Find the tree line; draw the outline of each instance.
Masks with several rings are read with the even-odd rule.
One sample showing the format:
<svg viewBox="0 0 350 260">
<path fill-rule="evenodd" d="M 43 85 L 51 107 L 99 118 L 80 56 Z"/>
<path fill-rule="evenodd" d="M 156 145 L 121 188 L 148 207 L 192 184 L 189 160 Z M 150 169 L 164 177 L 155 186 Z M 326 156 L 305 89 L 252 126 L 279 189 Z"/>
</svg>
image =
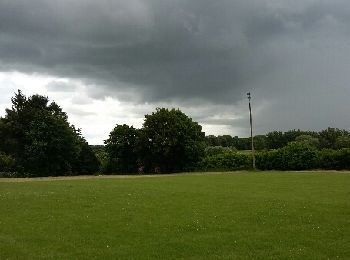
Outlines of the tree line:
<svg viewBox="0 0 350 260">
<path fill-rule="evenodd" d="M 285 132 L 279 131 L 274 131 L 270 132 L 265 135 L 258 135 L 254 136 L 254 146 L 256 150 L 265 150 L 278 149 L 284 147 L 289 143 L 294 141 L 311 145 L 319 149 L 333 149 L 350 148 L 350 132 L 346 130 L 335 128 L 328 128 L 318 132 L 314 131 L 290 130 Z M 251 138 L 239 138 L 238 136 L 222 135 L 216 136 L 210 135 L 205 137 L 207 146 L 212 147 L 230 147 L 239 150 L 251 150 Z"/>
<path fill-rule="evenodd" d="M 48 98 L 40 95 L 34 95 L 27 97 L 19 90 L 11 100 L 12 104 L 11 108 L 6 109 L 5 117 L 0 117 L 0 176 L 24 177 L 93 174 L 97 173 L 112 174 L 141 173 L 167 173 L 185 171 L 224 170 L 251 169 L 251 154 L 239 150 L 250 150 L 250 138 L 233 137 L 228 135 L 215 136 L 211 135 L 205 136 L 201 126 L 178 109 L 157 108 L 155 112 L 145 116 L 143 126 L 139 129 L 123 124 L 117 125 L 112 130 L 102 146 L 90 146 L 82 135 L 80 129 L 69 123 L 67 115 L 55 102 L 50 102 Z M 316 168 L 333 169 L 349 169 L 350 132 L 335 128 L 329 128 L 319 132 L 295 130 L 284 132 L 275 131 L 264 135 L 258 135 L 253 138 L 257 152 L 257 165 L 260 170 L 279 169 L 283 170 L 292 169 L 312 169 Z"/>
<path fill-rule="evenodd" d="M 256 166 L 258 170 L 309 170 L 313 169 L 334 170 L 350 170 L 350 148 L 332 149 L 318 149 L 314 146 L 300 142 L 290 142 L 285 146 L 277 149 L 269 150 L 264 150 L 256 152 Z M 250 153 L 233 151 L 227 151 L 224 149 L 217 149 L 216 153 L 207 154 L 201 161 L 197 167 L 202 171 L 222 171 L 245 170 L 251 169 L 252 165 L 252 158 Z"/>
<path fill-rule="evenodd" d="M 106 173 L 159 172 L 177 172 L 189 170 L 193 170 L 198 162 L 204 156 L 205 142 L 205 135 L 202 131 L 202 127 L 178 109 L 157 108 L 155 112 L 145 116 L 143 127 L 140 129 L 136 129 L 131 126 L 125 125 L 117 125 L 111 132 L 108 139 L 105 142 L 105 151 L 107 155 L 102 167 L 102 172 Z"/>
<path fill-rule="evenodd" d="M 2 176 L 46 176 L 92 174 L 97 172 L 108 173 L 162 172 L 162 173 L 192 170 L 204 154 L 205 144 L 205 136 L 201 126 L 178 109 L 159 108 L 150 115 L 146 115 L 142 129 L 136 129 L 132 126 L 125 125 L 117 125 L 111 132 L 103 147 L 94 148 L 88 145 L 80 130 L 68 122 L 67 114 L 54 102 L 49 102 L 49 98 L 39 95 L 27 97 L 19 90 L 11 100 L 13 106 L 6 110 L 5 116 L 0 118 L 0 171 Z"/>
</svg>

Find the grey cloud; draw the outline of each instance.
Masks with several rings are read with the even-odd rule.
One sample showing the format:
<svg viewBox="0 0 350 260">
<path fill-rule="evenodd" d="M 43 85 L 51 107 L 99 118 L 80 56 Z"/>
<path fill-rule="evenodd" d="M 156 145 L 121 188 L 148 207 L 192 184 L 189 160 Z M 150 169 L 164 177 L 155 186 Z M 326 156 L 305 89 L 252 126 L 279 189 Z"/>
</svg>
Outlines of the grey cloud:
<svg viewBox="0 0 350 260">
<path fill-rule="evenodd" d="M 70 82 L 61 81 L 53 80 L 55 81 L 51 81 L 46 85 L 46 89 L 51 92 L 72 92 L 76 89 L 76 85 L 74 83 Z"/>
<path fill-rule="evenodd" d="M 29 69 L 44 71 L 49 73 L 86 79 L 112 89 L 135 84 L 143 94 L 144 99 L 153 101 L 161 99 L 193 97 L 197 95 L 205 99 L 228 101 L 240 97 L 242 87 L 247 86 L 262 73 L 267 73 L 273 64 L 273 58 L 266 56 L 261 49 L 262 39 L 285 33 L 284 20 L 291 14 L 276 13 L 268 8 L 265 1 L 223 1 L 219 2 L 207 1 L 86 1 L 17 1 L 4 1 L 0 4 L 1 32 L 3 36 L 0 42 L 0 50 L 2 62 L 14 66 L 21 64 Z M 113 83 L 124 82 L 119 86 Z"/>
<path fill-rule="evenodd" d="M 177 102 L 200 100 L 193 110 L 201 111 L 206 104 L 235 104 L 243 98 L 248 90 L 254 92 L 258 106 L 262 99 L 279 106 L 271 108 L 270 114 L 261 114 L 257 121 L 260 128 L 266 130 L 271 126 L 278 127 L 269 115 L 275 114 L 283 123 L 293 105 L 283 106 L 275 100 L 288 99 L 288 95 L 302 96 L 306 88 L 308 93 L 317 93 L 328 87 L 336 91 L 348 91 L 343 87 L 350 78 L 343 68 L 349 68 L 350 52 L 350 2 L 343 0 L 306 0 L 284 1 L 258 0 L 219 1 L 205 0 L 131 0 L 103 1 L 83 0 L 70 1 L 18 0 L 0 1 L 0 69 L 40 73 L 79 79 L 86 83 L 89 97 L 102 99 L 108 96 L 114 96 L 121 100 L 138 103 Z M 328 95 L 320 94 L 313 99 L 319 104 L 316 108 L 326 115 L 328 107 L 321 105 L 329 100 Z M 241 124 L 240 122 L 227 119 L 212 119 L 211 124 Z M 330 120 L 316 119 L 318 125 L 331 124 Z M 293 121 L 306 126 L 307 118 Z M 306 111 L 308 104 L 303 103 L 296 106 Z M 275 111 L 280 111 L 282 116 L 277 116 Z M 267 126 L 264 120 L 271 121 Z"/>
</svg>

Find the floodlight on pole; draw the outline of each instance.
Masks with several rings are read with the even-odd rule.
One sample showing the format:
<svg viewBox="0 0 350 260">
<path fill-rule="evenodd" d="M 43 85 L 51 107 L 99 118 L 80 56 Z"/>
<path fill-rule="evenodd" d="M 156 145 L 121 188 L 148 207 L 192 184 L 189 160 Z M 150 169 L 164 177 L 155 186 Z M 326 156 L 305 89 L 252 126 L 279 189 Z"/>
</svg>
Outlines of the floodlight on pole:
<svg viewBox="0 0 350 260">
<path fill-rule="evenodd" d="M 252 160 L 252 164 L 254 165 L 252 165 L 254 170 L 256 169 L 255 162 L 255 152 L 254 148 L 253 131 L 252 119 L 251 104 L 251 95 L 249 91 L 247 94 L 247 95 L 249 103 L 249 107 L 250 121 L 250 126 L 251 140 L 251 144 Z"/>
</svg>

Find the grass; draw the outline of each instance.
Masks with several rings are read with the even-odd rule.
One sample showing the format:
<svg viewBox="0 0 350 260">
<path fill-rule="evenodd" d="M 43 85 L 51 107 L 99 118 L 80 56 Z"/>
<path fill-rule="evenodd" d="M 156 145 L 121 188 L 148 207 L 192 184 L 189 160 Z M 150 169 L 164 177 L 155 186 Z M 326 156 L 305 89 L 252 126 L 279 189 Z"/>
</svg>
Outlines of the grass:
<svg viewBox="0 0 350 260">
<path fill-rule="evenodd" d="M 0 180 L 0 259 L 192 259 L 350 259 L 350 173 L 296 173 L 288 172 L 242 173 L 208 174 L 194 174 L 169 176 L 130 178 L 104 178 L 15 182 L 5 182 Z"/>
</svg>

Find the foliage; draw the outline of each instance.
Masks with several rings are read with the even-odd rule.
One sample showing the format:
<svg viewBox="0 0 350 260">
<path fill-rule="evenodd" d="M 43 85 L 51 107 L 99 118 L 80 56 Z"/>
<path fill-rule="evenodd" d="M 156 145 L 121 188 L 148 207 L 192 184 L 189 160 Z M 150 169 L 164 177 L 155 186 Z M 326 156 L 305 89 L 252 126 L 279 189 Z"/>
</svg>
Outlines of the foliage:
<svg viewBox="0 0 350 260">
<path fill-rule="evenodd" d="M 302 143 L 293 142 L 282 148 L 275 150 L 262 152 L 257 154 L 256 159 L 256 164 L 258 169 L 265 170 L 301 170 L 312 169 L 317 166 L 317 150 L 313 147 L 309 145 Z"/>
<path fill-rule="evenodd" d="M 267 149 L 267 139 L 266 135 L 256 135 L 256 137 L 255 135 L 253 139 L 254 143 L 254 146 L 255 150 L 263 150 Z M 251 141 L 249 138 L 249 144 L 250 146 L 251 145 Z M 252 148 L 249 146 L 250 147 L 247 150 Z"/>
<path fill-rule="evenodd" d="M 319 141 L 318 138 L 314 137 L 310 135 L 301 135 L 297 137 L 296 137 L 295 141 L 299 143 L 302 143 L 316 147 L 320 146 L 319 145 Z"/>
<path fill-rule="evenodd" d="M 73 169 L 74 159 L 78 156 L 79 152 L 75 132 L 63 118 L 58 118 L 51 114 L 44 111 L 37 111 L 29 125 L 29 128 L 24 133 L 24 144 L 23 154 L 20 158 L 21 164 L 25 171 L 33 175 L 47 176 L 54 175 L 71 175 Z"/>
<path fill-rule="evenodd" d="M 345 130 L 341 130 L 337 128 L 328 128 L 324 130 L 323 130 L 318 134 L 320 143 L 320 148 L 327 148 L 334 149 L 338 149 L 339 139 L 341 137 L 345 137 L 343 136 L 349 137 L 350 135 L 350 133 L 349 132 Z"/>
<path fill-rule="evenodd" d="M 328 149 L 324 149 L 318 152 L 318 162 L 319 168 L 324 169 L 345 170 L 349 170 L 350 168 L 350 150 L 349 148 L 346 148 L 338 150 Z"/>
<path fill-rule="evenodd" d="M 101 163 L 94 152 L 91 146 L 87 143 L 85 139 L 81 137 L 79 147 L 80 147 L 77 159 L 74 165 L 73 173 L 82 174 L 86 175 L 93 174 L 99 171 L 99 170 Z"/>
<path fill-rule="evenodd" d="M 267 139 L 267 145 L 268 149 L 276 149 L 280 148 L 284 146 L 288 143 L 284 138 L 283 132 L 279 131 L 274 131 L 272 132 L 271 132 L 266 135 Z"/>
<path fill-rule="evenodd" d="M 342 135 L 343 136 L 339 136 L 336 140 L 336 146 L 338 149 L 345 148 L 350 148 L 350 136 Z"/>
<path fill-rule="evenodd" d="M 251 163 L 251 156 L 247 154 L 238 153 L 234 152 L 225 152 L 227 153 L 222 153 L 210 155 L 206 156 L 200 163 L 199 165 L 199 169 L 205 171 L 228 171 L 239 170 L 250 169 L 252 164 Z"/>
<path fill-rule="evenodd" d="M 240 138 L 237 136 L 231 137 L 233 136 L 227 135 L 220 135 L 218 136 L 210 135 L 205 137 L 205 140 L 206 146 L 215 146 L 230 147 L 234 147 L 239 150 L 246 150 L 250 149 L 250 138 Z"/>
<path fill-rule="evenodd" d="M 107 153 L 105 149 L 105 145 L 92 145 L 90 146 L 98 161 L 100 166 L 99 169 L 99 171 L 100 173 L 107 172 L 108 157 Z"/>
<path fill-rule="evenodd" d="M 311 145 L 320 148 L 340 149 L 341 148 L 350 148 L 350 134 L 348 131 L 335 128 L 328 128 L 319 132 L 296 130 L 290 130 L 285 132 L 279 131 L 274 131 L 270 132 L 265 135 L 258 135 L 254 136 L 254 145 L 256 150 L 265 150 L 278 149 L 284 147 L 289 143 L 295 141 Z M 220 135 L 218 136 L 210 135 L 205 137 L 206 145 L 211 146 L 235 147 L 239 150 L 251 150 L 251 143 L 250 138 L 245 138 L 233 137 L 229 135 Z"/>
<path fill-rule="evenodd" d="M 134 128 L 124 124 L 125 125 L 117 125 L 111 132 L 108 139 L 105 142 L 105 150 L 107 155 L 107 159 L 106 164 L 103 171 L 107 173 L 130 173 L 137 172 L 137 161 L 138 157 L 137 152 L 137 144 L 139 136 L 139 131 Z"/>
<path fill-rule="evenodd" d="M 0 152 L 0 172 L 9 172 L 13 171 L 15 163 L 14 159 L 13 157 L 2 152 Z"/>
<path fill-rule="evenodd" d="M 146 167 L 146 170 L 151 170 L 157 168 L 162 172 L 176 172 L 191 169 L 200 159 L 204 153 L 204 134 L 202 131 L 202 127 L 178 109 L 157 108 L 157 110 L 150 115 L 146 115 L 141 134 L 140 145 L 141 145 L 140 156 L 142 164 Z"/>
<path fill-rule="evenodd" d="M 40 95 L 34 95 L 27 98 L 19 90 L 12 99 L 12 109 L 6 109 L 6 116 L 0 120 L 0 150 L 6 153 L 15 159 L 15 169 L 17 172 L 17 176 L 46 176 L 69 175 L 77 173 L 88 173 L 96 168 L 96 161 L 93 154 L 91 154 L 86 142 L 77 129 L 68 123 L 68 117 L 57 104 L 53 102 L 49 103 L 48 98 Z"/>
</svg>

